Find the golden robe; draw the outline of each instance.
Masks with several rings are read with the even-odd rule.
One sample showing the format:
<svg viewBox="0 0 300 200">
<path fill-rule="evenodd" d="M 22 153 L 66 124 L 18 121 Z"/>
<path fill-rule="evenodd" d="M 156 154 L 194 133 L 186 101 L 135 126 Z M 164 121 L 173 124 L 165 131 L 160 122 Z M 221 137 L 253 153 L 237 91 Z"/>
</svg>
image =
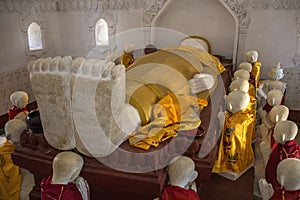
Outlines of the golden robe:
<svg viewBox="0 0 300 200">
<path fill-rule="evenodd" d="M 151 146 L 157 147 L 159 143 L 176 136 L 178 131 L 189 130 L 197 129 L 200 125 L 201 121 L 198 115 L 203 106 L 207 106 L 208 102 L 192 96 L 186 95 L 175 95 L 170 93 L 159 101 L 153 108 L 152 116 L 153 120 L 148 124 L 140 128 L 129 137 L 129 141 L 131 145 L 148 151 Z"/>
<path fill-rule="evenodd" d="M 138 110 L 141 120 L 141 125 L 146 125 L 151 121 L 150 116 L 152 106 L 164 97 L 170 92 L 177 94 L 190 94 L 190 87 L 188 80 L 192 79 L 195 74 L 202 73 L 207 73 L 213 76 L 215 83 L 211 89 L 199 93 L 195 96 L 202 99 L 209 100 L 211 95 L 217 86 L 217 76 L 226 69 L 224 67 L 217 58 L 202 50 L 192 47 L 178 46 L 180 47 L 169 47 L 154 53 L 149 54 L 135 60 L 133 64 L 126 69 L 126 101 Z"/>
<path fill-rule="evenodd" d="M 262 65 L 261 62 L 257 61 L 258 62 L 254 62 L 252 65 L 252 69 L 251 73 L 255 79 L 255 88 L 258 88 L 258 84 L 260 80 L 260 76 L 261 68 Z"/>
<path fill-rule="evenodd" d="M 251 115 L 252 113 L 254 119 L 250 126 L 254 127 L 252 129 L 251 135 L 252 133 L 252 140 L 253 142 L 256 138 L 257 137 L 256 132 L 256 113 L 257 105 L 257 101 L 255 97 L 256 96 L 251 96 L 250 94 L 250 101 L 248 107 L 248 108 L 251 112 Z"/>
<path fill-rule="evenodd" d="M 7 141 L 1 145 L 0 148 L 0 199 L 3 200 L 19 200 L 20 198 L 21 179 L 20 170 L 18 166 L 14 165 L 11 155 L 14 151 L 15 150 L 15 146 Z"/>
<path fill-rule="evenodd" d="M 246 169 L 254 160 L 254 155 L 253 150 L 251 145 L 252 139 L 251 140 L 252 135 L 249 133 L 253 127 L 251 125 L 254 119 L 252 114 L 247 108 L 234 114 L 227 112 L 224 114 L 226 115 L 224 125 L 222 130 L 219 148 L 217 159 L 214 164 L 213 168 L 213 172 L 217 173 L 226 172 L 230 172 L 239 173 Z"/>
</svg>

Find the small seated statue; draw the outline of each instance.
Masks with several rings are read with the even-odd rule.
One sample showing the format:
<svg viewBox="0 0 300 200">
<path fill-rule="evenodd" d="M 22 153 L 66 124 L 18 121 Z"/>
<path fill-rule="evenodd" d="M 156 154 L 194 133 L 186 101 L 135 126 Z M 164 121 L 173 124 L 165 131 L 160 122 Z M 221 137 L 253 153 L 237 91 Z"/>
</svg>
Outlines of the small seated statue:
<svg viewBox="0 0 300 200">
<path fill-rule="evenodd" d="M 197 171 L 195 171 L 195 165 L 192 159 L 188 157 L 184 156 L 178 156 L 173 159 L 168 167 L 169 185 L 165 187 L 161 195 L 160 200 L 200 200 L 199 195 L 198 197 L 196 183 L 194 182 L 198 175 Z"/>
<path fill-rule="evenodd" d="M 256 82 L 255 78 L 251 72 L 252 70 L 252 64 L 248 62 L 243 62 L 241 63 L 240 63 L 238 67 L 239 69 L 243 69 L 249 72 L 250 73 L 250 77 L 249 81 L 252 85 L 253 83 L 253 86 L 256 86 L 255 80 Z"/>
<path fill-rule="evenodd" d="M 235 180 L 247 170 L 252 164 L 254 160 L 254 154 L 251 146 L 252 140 L 252 134 L 253 128 L 252 124 L 255 119 L 252 113 L 249 109 L 250 98 L 249 94 L 243 91 L 232 91 L 226 98 L 226 104 L 227 110 L 222 118 L 219 112 L 219 118 L 224 121 L 221 136 L 219 150 L 218 155 L 213 168 L 213 172 L 218 173 L 230 179 Z M 229 176 L 233 175 L 233 177 Z"/>
<path fill-rule="evenodd" d="M 272 150 L 272 146 L 274 143 L 274 139 L 273 135 L 274 131 L 274 127 L 278 122 L 282 121 L 286 121 L 289 115 L 289 108 L 283 105 L 278 105 L 273 107 L 269 113 L 263 118 L 262 122 L 264 123 L 259 126 L 259 131 L 261 135 L 260 151 L 261 151 L 263 158 L 265 166 L 267 163 Z"/>
<path fill-rule="evenodd" d="M 235 70 L 233 80 L 240 79 L 244 79 L 248 81 L 249 83 L 249 95 L 255 97 L 256 95 L 256 91 L 255 87 L 251 82 L 250 78 L 250 74 L 249 71 L 248 71 L 244 69 L 240 69 L 236 71 Z"/>
<path fill-rule="evenodd" d="M 285 104 L 283 95 L 281 91 L 279 90 L 272 90 L 268 92 L 266 104 L 261 108 L 259 110 L 260 117 L 262 117 L 264 110 L 267 114 L 273 107 L 274 106 L 279 105 L 283 105 Z"/>
<path fill-rule="evenodd" d="M 248 81 L 244 79 L 235 79 L 237 80 L 233 80 L 230 85 L 229 88 L 230 91 L 243 91 L 248 93 L 249 95 L 249 89 L 250 85 Z M 250 96 L 250 101 L 248 107 L 249 109 L 252 113 L 255 118 L 256 118 L 256 98 L 252 96 Z M 252 124 L 253 128 L 253 133 L 252 138 L 253 142 L 256 138 L 256 121 L 254 120 Z"/>
<path fill-rule="evenodd" d="M 134 54 L 135 46 L 132 44 L 126 44 L 125 47 L 125 49 L 122 56 L 121 60 L 121 64 L 122 64 L 126 67 L 124 68 L 128 68 L 134 61 L 134 57 L 133 52 Z"/>
<path fill-rule="evenodd" d="M 297 126 L 294 122 L 290 121 L 280 121 L 275 125 L 274 132 L 274 138 L 277 143 L 278 143 L 274 149 L 273 149 L 268 161 L 266 168 L 265 175 L 267 182 L 270 183 L 275 191 L 280 188 L 280 186 L 276 179 L 277 175 L 276 172 L 277 167 L 280 162 L 281 161 L 287 158 L 300 158 L 300 146 L 296 143 L 295 139 L 297 135 L 298 131 L 298 127 Z"/>
<path fill-rule="evenodd" d="M 267 94 L 269 91 L 274 89 L 281 90 L 282 93 L 285 94 L 286 87 L 286 83 L 279 81 L 284 77 L 284 73 L 282 68 L 281 67 L 280 63 L 279 62 L 276 66 L 272 67 L 272 68 L 268 74 L 269 80 L 266 80 L 262 82 L 258 91 L 259 96 L 265 99 L 267 98 Z"/>
<path fill-rule="evenodd" d="M 295 158 L 288 158 L 283 160 L 278 164 L 278 166 L 276 171 L 277 173 L 277 180 L 280 186 L 281 187 L 274 191 L 270 184 L 264 179 L 259 180 L 259 188 L 262 195 L 262 199 L 265 200 L 298 200 L 300 195 L 300 160 Z"/>
<path fill-rule="evenodd" d="M 8 112 L 9 120 L 16 118 L 25 121 L 26 116 L 28 113 L 26 106 L 27 106 L 28 102 L 28 95 L 26 92 L 22 91 L 16 91 L 10 95 L 10 100 L 12 104 L 12 106 L 9 110 Z"/>
<path fill-rule="evenodd" d="M 249 50 L 251 51 L 247 51 L 246 55 L 247 61 L 248 62 L 252 64 L 252 68 L 251 73 L 255 80 L 255 85 L 254 85 L 256 89 L 258 86 L 258 84 L 260 80 L 261 67 L 262 65 L 260 61 L 258 61 L 258 52 L 255 50 Z"/>
<path fill-rule="evenodd" d="M 247 80 L 243 79 L 235 79 L 237 80 L 233 80 L 230 85 L 229 88 L 229 90 L 230 92 L 235 91 L 243 91 L 247 93 L 248 93 L 249 89 L 249 82 Z"/>
<path fill-rule="evenodd" d="M 41 196 L 43 200 L 51 200 L 55 199 L 70 200 L 89 200 L 89 187 L 86 181 L 81 177 L 79 175 L 82 169 L 84 162 L 83 158 L 79 155 L 73 152 L 68 151 L 64 151 L 56 155 L 54 159 L 52 164 L 53 174 L 47 178 L 42 180 L 41 185 Z"/>
<path fill-rule="evenodd" d="M 299 199 L 300 193 L 300 160 L 298 159 L 293 158 L 289 158 L 280 162 L 277 169 L 277 180 L 281 186 L 281 188 L 275 191 L 273 195 L 270 199 L 271 200 L 295 200 Z"/>
<path fill-rule="evenodd" d="M 0 145 L 0 199 L 9 200 L 20 200 L 21 180 L 20 168 L 14 164 L 11 155 L 15 151 L 16 145 L 18 145 L 20 140 L 20 136 L 23 131 L 27 129 L 26 123 L 19 119 L 13 119 L 8 121 L 5 125 L 4 130 L 5 128 L 6 141 Z"/>
</svg>

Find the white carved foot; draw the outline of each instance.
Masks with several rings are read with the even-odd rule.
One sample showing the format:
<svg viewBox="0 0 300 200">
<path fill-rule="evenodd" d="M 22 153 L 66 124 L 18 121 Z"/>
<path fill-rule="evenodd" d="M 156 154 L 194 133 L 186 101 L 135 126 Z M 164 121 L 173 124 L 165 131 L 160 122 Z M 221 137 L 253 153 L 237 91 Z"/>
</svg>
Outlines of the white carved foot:
<svg viewBox="0 0 300 200">
<path fill-rule="evenodd" d="M 71 93 L 72 87 L 71 82 L 72 76 L 71 72 L 72 66 L 72 59 L 70 56 L 62 57 L 48 58 L 44 59 L 42 58 L 29 63 L 28 66 L 30 73 L 30 79 L 35 98 L 37 101 L 39 109 L 45 137 L 48 143 L 55 148 L 62 150 L 67 150 L 75 148 L 75 141 L 71 105 Z"/>
<path fill-rule="evenodd" d="M 112 63 L 104 63 L 103 61 L 95 59 L 89 59 L 84 62 L 78 70 L 74 72 L 73 100 L 72 102 L 74 123 L 77 131 L 76 136 L 76 145 L 78 150 L 85 155 L 97 157 L 103 157 L 112 153 L 119 145 L 125 141 L 128 137 L 137 127 L 140 121 L 138 113 L 133 107 L 125 104 L 125 69 L 123 65 L 118 65 L 116 66 Z"/>
</svg>

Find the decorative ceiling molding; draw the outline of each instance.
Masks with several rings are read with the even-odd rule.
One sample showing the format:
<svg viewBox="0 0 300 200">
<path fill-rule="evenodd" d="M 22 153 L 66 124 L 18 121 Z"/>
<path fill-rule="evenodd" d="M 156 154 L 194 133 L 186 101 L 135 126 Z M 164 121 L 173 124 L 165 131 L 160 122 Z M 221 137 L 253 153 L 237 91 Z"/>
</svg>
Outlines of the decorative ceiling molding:
<svg viewBox="0 0 300 200">
<path fill-rule="evenodd" d="M 247 5 L 245 1 L 237 0 L 224 0 L 225 2 L 236 15 L 239 21 L 239 34 L 242 33 L 247 33 L 250 22 L 250 18 L 247 12 Z"/>
<path fill-rule="evenodd" d="M 25 4 L 34 4 L 34 7 L 40 11 L 44 12 L 61 11 L 89 11 L 93 10 L 99 12 L 107 10 L 112 10 L 131 9 L 129 8 L 136 9 L 141 8 L 146 9 L 155 4 L 159 5 L 160 7 L 164 0 L 0 0 L 0 12 L 22 12 Z"/>
<path fill-rule="evenodd" d="M 151 0 L 153 1 L 145 6 L 147 7 L 144 7 L 143 24 L 147 26 L 147 25 L 151 25 L 152 21 L 154 18 L 159 12 L 161 10 L 168 0 Z"/>
<path fill-rule="evenodd" d="M 249 6 L 250 7 L 254 9 L 283 9 L 292 10 L 296 10 L 300 9 L 300 0 L 248 0 L 247 2 Z"/>
<path fill-rule="evenodd" d="M 28 9 L 28 5 L 32 6 L 38 11 L 46 12 L 46 11 L 50 12 L 51 11 L 57 11 L 57 4 L 58 0 L 1 0 L 0 3 L 0 12 L 4 12 L 13 13 L 11 12 L 21 13 L 25 12 L 26 9 Z"/>
</svg>

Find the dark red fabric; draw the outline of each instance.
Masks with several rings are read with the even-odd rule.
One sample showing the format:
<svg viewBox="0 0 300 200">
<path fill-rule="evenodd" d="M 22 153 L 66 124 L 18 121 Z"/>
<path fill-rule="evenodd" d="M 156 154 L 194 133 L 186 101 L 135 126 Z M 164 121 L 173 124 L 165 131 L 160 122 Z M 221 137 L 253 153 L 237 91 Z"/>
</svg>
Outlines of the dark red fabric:
<svg viewBox="0 0 300 200">
<path fill-rule="evenodd" d="M 280 185 L 277 180 L 277 172 L 276 172 L 279 162 L 287 158 L 300 158 L 300 147 L 296 142 L 295 140 L 294 140 L 286 142 L 283 146 L 282 144 L 278 144 L 277 146 L 272 152 L 270 156 L 266 167 L 265 176 L 268 183 L 272 184 L 274 191 L 276 191 L 279 187 L 280 189 Z M 285 153 L 285 151 L 288 154 L 287 156 Z"/>
<path fill-rule="evenodd" d="M 27 111 L 27 108 L 19 108 L 15 106 L 14 106 L 10 108 L 8 112 L 9 120 L 13 119 L 13 118 L 21 112 L 26 111 Z"/>
<path fill-rule="evenodd" d="M 81 194 L 74 183 L 68 183 L 67 185 L 61 184 L 51 184 L 52 175 L 47 178 L 42 180 L 41 185 L 41 199 L 44 200 L 59 200 L 57 199 L 66 200 L 82 200 L 82 198 Z"/>
<path fill-rule="evenodd" d="M 256 87 L 256 83 L 255 78 L 252 73 L 248 73 L 250 74 L 250 78 L 248 82 L 251 84 L 255 87 Z"/>
<path fill-rule="evenodd" d="M 266 103 L 263 107 L 263 111 L 264 109 L 268 114 L 269 112 L 273 107 L 274 106 L 270 106 L 267 101 Z M 281 105 L 285 105 L 285 99 L 283 95 L 281 102 L 280 106 Z"/>
<path fill-rule="evenodd" d="M 287 191 L 283 189 L 285 188 L 281 188 L 277 190 L 270 199 L 271 200 L 298 200 L 300 199 L 299 195 L 300 197 L 300 190 L 292 191 Z"/>
<path fill-rule="evenodd" d="M 176 186 L 175 186 L 170 185 L 165 188 L 164 189 L 162 194 L 160 198 L 160 200 L 200 200 L 200 199 L 198 195 L 194 190 L 190 189 L 189 190 Z"/>
</svg>

